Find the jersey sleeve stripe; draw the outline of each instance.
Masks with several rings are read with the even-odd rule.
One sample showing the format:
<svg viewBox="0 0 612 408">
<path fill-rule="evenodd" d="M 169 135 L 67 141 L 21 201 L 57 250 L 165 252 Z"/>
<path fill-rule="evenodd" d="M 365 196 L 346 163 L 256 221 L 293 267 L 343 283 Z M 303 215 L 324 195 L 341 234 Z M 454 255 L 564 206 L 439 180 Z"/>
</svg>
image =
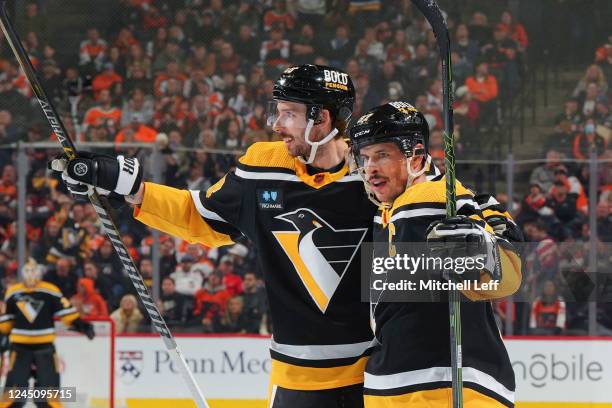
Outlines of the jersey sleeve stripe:
<svg viewBox="0 0 612 408">
<path fill-rule="evenodd" d="M 55 333 L 55 329 L 53 328 L 34 330 L 20 329 L 14 328 L 10 334 L 14 334 L 26 336 L 38 336 Z"/>
<path fill-rule="evenodd" d="M 434 367 L 393 374 L 383 375 L 376 375 L 365 372 L 364 389 L 382 390 L 386 390 L 416 385 L 424 385 L 430 383 L 447 382 L 451 382 L 451 371 L 450 367 Z M 509 401 L 514 402 L 514 392 L 508 389 L 489 374 L 472 367 L 463 367 L 463 381 L 477 383 L 489 390 Z"/>
<path fill-rule="evenodd" d="M 236 167 L 235 174 L 237 177 L 245 179 L 264 180 L 292 181 L 293 182 L 301 182 L 302 180 L 294 174 L 283 173 L 279 172 L 260 172 L 246 171 Z"/>
<path fill-rule="evenodd" d="M 248 165 L 243 163 L 239 163 L 235 166 L 239 169 L 246 172 L 269 173 L 282 173 L 291 175 L 295 174 L 294 170 L 286 168 L 280 167 L 268 167 L 256 166 Z"/>
<path fill-rule="evenodd" d="M 78 312 L 76 311 L 78 310 L 74 307 L 72 307 L 70 308 L 61 310 L 55 313 L 54 316 L 59 317 L 74 313 Z"/>
<path fill-rule="evenodd" d="M 216 213 L 210 210 L 206 209 L 202 203 L 202 196 L 206 192 L 194 190 L 190 190 L 191 195 L 196 208 L 198 212 L 201 216 L 207 220 L 211 220 L 225 223 L 227 224 L 226 220 Z"/>
<path fill-rule="evenodd" d="M 1 323 L 13 320 L 15 319 L 15 315 L 11 314 L 5 314 L 7 315 L 0 316 L 0 323 Z"/>
<path fill-rule="evenodd" d="M 318 345 L 297 345 L 281 344 L 272 340 L 271 345 L 271 349 L 276 352 L 290 357 L 307 360 L 322 360 L 340 358 L 349 358 L 362 356 L 372 345 L 372 341 L 348 344 Z"/>
</svg>

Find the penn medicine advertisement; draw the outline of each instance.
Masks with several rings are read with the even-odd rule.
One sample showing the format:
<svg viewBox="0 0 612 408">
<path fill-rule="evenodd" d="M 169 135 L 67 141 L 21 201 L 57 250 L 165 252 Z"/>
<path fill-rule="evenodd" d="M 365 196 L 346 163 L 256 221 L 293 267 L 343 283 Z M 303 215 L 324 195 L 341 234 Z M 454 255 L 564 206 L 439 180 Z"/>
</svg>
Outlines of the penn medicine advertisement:
<svg viewBox="0 0 612 408">
<path fill-rule="evenodd" d="M 517 386 L 516 399 L 518 407 L 612 407 L 612 341 L 592 339 L 532 339 L 510 338 L 506 343 L 516 376 Z M 196 379 L 215 407 L 266 407 L 270 364 L 268 348 L 270 340 L 265 337 L 193 337 L 178 337 L 178 342 Z M 192 405 L 189 393 L 170 355 L 159 338 L 152 336 L 130 336 L 116 338 L 115 359 L 115 407 L 168 406 L 188 407 Z M 82 370 L 76 375 L 64 378 L 63 385 L 80 387 L 79 381 L 87 376 L 86 365 L 70 361 L 70 355 L 62 354 L 65 364 L 76 365 Z M 76 342 L 70 345 L 73 350 L 83 343 Z"/>
</svg>

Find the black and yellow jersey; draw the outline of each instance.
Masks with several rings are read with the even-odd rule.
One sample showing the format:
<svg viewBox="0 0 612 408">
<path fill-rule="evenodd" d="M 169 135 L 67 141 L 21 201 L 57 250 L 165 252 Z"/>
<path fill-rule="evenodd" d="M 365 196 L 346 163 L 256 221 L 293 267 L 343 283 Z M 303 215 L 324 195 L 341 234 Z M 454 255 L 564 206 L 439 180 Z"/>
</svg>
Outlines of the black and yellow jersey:
<svg viewBox="0 0 612 408">
<path fill-rule="evenodd" d="M 264 276 L 271 312 L 273 335 L 271 346 L 272 364 L 271 383 L 285 388 L 303 390 L 327 389 L 361 383 L 368 349 L 373 338 L 369 325 L 368 304 L 360 301 L 360 243 L 371 240 L 372 220 L 377 209 L 366 197 L 360 176 L 350 175 L 346 163 L 335 171 L 310 174 L 302 162 L 288 154 L 283 142 L 265 142 L 253 144 L 239 161 L 237 168 L 206 191 L 186 191 L 145 182 L 143 203 L 135 211 L 135 218 L 148 225 L 191 242 L 214 246 L 230 244 L 237 236 L 244 235 L 255 244 Z"/>
<path fill-rule="evenodd" d="M 451 361 L 448 298 L 446 292 L 442 292 L 442 301 L 425 303 L 407 303 L 375 302 L 382 297 L 377 293 L 372 298 L 371 311 L 378 344 L 368 361 L 365 377 L 365 403 L 367 408 L 389 407 L 401 404 L 434 407 L 449 407 L 451 399 Z M 496 291 L 463 291 L 462 295 L 465 299 L 461 304 L 464 401 L 487 407 L 513 406 L 515 385 L 513 369 L 495 321 L 490 299 L 511 295 L 518 289 L 521 279 L 520 259 L 510 241 L 498 236 L 503 277 Z M 391 208 L 382 209 L 375 218 L 374 241 L 389 243 L 388 248 L 398 242 L 417 243 L 426 241 L 426 229 L 432 222 L 445 217 L 445 177 L 439 176 L 410 187 L 395 200 Z M 477 220 L 491 232 L 491 227 L 484 222 L 482 211 L 472 192 L 456 182 L 457 213 Z M 507 217 L 508 223 L 512 223 L 509 215 L 495 207 L 488 208 L 487 216 Z"/>
<path fill-rule="evenodd" d="M 28 288 L 22 283 L 15 284 L 7 289 L 5 297 L 6 313 L 0 317 L 0 333 L 5 334 L 10 334 L 9 339 L 12 344 L 35 345 L 52 343 L 55 338 L 54 319 L 58 319 L 68 326 L 80 316 L 77 311 L 63 295 L 57 286 L 41 280 L 34 287 Z"/>
</svg>

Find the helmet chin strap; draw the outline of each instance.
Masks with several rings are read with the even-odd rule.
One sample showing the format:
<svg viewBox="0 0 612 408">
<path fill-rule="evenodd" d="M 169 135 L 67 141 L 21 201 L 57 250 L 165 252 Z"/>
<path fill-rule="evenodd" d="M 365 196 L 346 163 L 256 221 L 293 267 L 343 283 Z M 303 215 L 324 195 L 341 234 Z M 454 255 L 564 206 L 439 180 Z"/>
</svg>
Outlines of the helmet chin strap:
<svg viewBox="0 0 612 408">
<path fill-rule="evenodd" d="M 417 178 L 426 172 L 430 168 L 431 162 L 431 156 L 427 154 L 426 157 L 426 161 L 421 170 L 414 172 L 411 165 L 412 161 L 415 157 L 415 155 L 407 159 L 406 164 L 407 168 L 408 176 L 406 184 L 406 189 L 410 187 L 416 178 Z"/>
<path fill-rule="evenodd" d="M 314 125 L 314 119 L 309 119 L 306 127 L 304 136 L 306 142 L 311 146 L 311 150 L 308 158 L 306 161 L 302 156 L 298 156 L 299 160 L 306 164 L 312 164 L 315 159 L 318 148 L 332 140 L 338 133 L 338 130 L 335 128 L 326 136 L 321 140 L 316 142 L 310 140 L 310 134 Z"/>
</svg>

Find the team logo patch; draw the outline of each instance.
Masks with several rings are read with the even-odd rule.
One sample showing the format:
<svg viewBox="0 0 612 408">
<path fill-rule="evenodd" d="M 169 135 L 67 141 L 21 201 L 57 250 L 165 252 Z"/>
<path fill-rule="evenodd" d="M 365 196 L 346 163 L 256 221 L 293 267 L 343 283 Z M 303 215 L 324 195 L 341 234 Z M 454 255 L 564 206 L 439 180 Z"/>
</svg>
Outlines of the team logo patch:
<svg viewBox="0 0 612 408">
<path fill-rule="evenodd" d="M 257 189 L 257 198 L 258 204 L 260 209 L 265 210 L 284 210 L 282 190 L 272 189 Z"/>
<path fill-rule="evenodd" d="M 123 382 L 127 384 L 133 383 L 135 381 L 141 376 L 143 368 L 143 360 L 144 360 L 142 351 L 119 351 L 120 370 L 119 375 Z"/>
<path fill-rule="evenodd" d="M 324 313 L 356 253 L 367 232 L 367 228 L 349 229 L 336 229 L 310 209 L 302 208 L 295 211 L 279 215 L 275 217 L 292 225 L 292 229 L 272 232 L 275 237 L 292 263 L 302 282 L 318 308 Z"/>
<path fill-rule="evenodd" d="M 38 316 L 44 305 L 44 301 L 35 299 L 29 296 L 22 296 L 16 303 L 17 307 L 25 318 L 31 323 L 35 321 Z"/>
<path fill-rule="evenodd" d="M 76 163 L 74 167 L 74 173 L 78 176 L 84 176 L 88 171 L 88 165 L 82 162 L 78 162 L 80 163 Z"/>
<path fill-rule="evenodd" d="M 417 112 L 417 110 L 415 107 L 408 103 L 400 101 L 394 101 L 396 102 L 392 102 L 388 103 L 395 108 L 399 111 L 406 114 Z"/>
</svg>

